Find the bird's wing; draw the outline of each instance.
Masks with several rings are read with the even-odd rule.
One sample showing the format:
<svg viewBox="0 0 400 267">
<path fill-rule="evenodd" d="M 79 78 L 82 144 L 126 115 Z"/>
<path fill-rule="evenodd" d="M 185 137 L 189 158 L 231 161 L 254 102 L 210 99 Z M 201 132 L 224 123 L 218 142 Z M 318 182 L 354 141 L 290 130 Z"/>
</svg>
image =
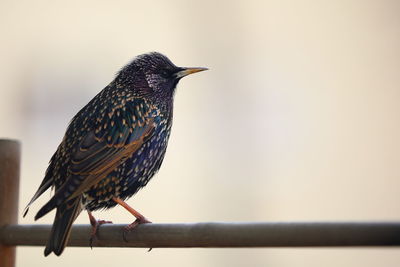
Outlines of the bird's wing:
<svg viewBox="0 0 400 267">
<path fill-rule="evenodd" d="M 131 133 L 127 126 L 121 131 L 115 131 L 114 135 L 111 139 L 114 137 L 118 140 L 110 144 L 107 140 L 108 137 L 97 138 L 93 132 L 89 133 L 84 139 L 81 145 L 73 157 L 71 163 L 70 171 L 72 175 L 66 182 L 71 189 L 73 184 L 78 185 L 69 198 L 70 199 L 79 195 L 95 184 L 131 156 L 135 151 L 139 149 L 144 142 L 152 135 L 154 128 L 153 121 L 149 120 L 144 126 L 135 128 Z"/>
<path fill-rule="evenodd" d="M 137 150 L 152 136 L 155 127 L 154 120 L 150 114 L 155 110 L 140 99 L 134 99 L 122 107 L 111 110 L 106 114 L 96 121 L 96 126 L 83 137 L 81 142 L 77 146 L 75 151 L 71 156 L 69 172 L 70 174 L 63 185 L 56 192 L 52 199 L 35 215 L 35 220 L 41 217 L 59 205 L 80 195 L 102 179 L 133 154 Z"/>
</svg>

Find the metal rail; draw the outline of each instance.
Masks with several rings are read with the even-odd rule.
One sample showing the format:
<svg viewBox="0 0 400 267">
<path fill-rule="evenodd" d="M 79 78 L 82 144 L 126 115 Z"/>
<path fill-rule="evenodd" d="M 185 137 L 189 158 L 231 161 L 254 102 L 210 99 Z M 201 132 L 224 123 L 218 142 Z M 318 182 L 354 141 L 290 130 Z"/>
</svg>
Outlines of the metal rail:
<svg viewBox="0 0 400 267">
<path fill-rule="evenodd" d="M 103 225 L 99 228 L 98 239 L 92 246 L 109 247 L 143 247 L 152 248 L 173 247 L 177 248 L 181 247 L 320 247 L 343 246 L 400 246 L 400 223 L 394 223 L 338 222 L 327 223 L 321 222 L 277 222 L 275 223 L 205 223 L 183 224 L 147 224 L 141 225 L 129 232 L 124 233 L 124 225 L 113 225 L 109 224 Z M 51 229 L 51 225 L 9 225 L 0 228 L 0 243 L 11 246 L 41 246 L 45 244 Z M 74 225 L 72 231 L 68 246 L 88 247 L 91 229 L 91 225 Z"/>
</svg>

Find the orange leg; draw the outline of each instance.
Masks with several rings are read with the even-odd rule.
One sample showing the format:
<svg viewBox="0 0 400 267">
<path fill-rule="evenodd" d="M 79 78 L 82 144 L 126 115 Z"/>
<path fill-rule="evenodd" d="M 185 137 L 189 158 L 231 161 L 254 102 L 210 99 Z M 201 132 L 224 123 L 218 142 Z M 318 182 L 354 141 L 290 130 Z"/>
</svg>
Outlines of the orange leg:
<svg viewBox="0 0 400 267">
<path fill-rule="evenodd" d="M 150 221 L 145 218 L 145 217 L 122 200 L 119 198 L 115 198 L 114 196 L 113 201 L 114 201 L 123 207 L 128 211 L 134 216 L 135 216 L 136 220 L 132 223 L 130 225 L 126 226 L 126 230 L 129 231 L 137 226 L 137 225 L 145 223 L 151 223 Z"/>
<path fill-rule="evenodd" d="M 90 247 L 92 248 L 93 241 L 96 240 L 97 240 L 97 233 L 100 225 L 108 223 L 112 223 L 112 221 L 98 220 L 95 219 L 95 218 L 90 211 L 87 211 L 89 216 L 90 223 L 92 226 L 92 231 L 90 241 Z"/>
</svg>

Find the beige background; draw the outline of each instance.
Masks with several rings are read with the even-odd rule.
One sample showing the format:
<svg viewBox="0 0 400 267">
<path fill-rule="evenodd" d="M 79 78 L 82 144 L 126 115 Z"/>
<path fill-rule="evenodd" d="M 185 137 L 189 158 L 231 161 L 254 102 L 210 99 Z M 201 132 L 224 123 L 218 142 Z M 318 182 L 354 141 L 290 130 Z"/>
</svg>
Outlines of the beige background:
<svg viewBox="0 0 400 267">
<path fill-rule="evenodd" d="M 184 78 L 179 85 L 175 101 L 175 120 L 168 151 L 162 169 L 150 184 L 129 202 L 154 222 L 245 221 L 375 221 L 400 219 L 400 126 L 399 122 L 400 108 L 400 5 L 398 1 L 99 1 L 46 1 L 2 1 L 0 5 L 0 136 L 21 139 L 23 146 L 20 209 L 27 203 L 43 177 L 47 163 L 63 135 L 67 124 L 74 114 L 100 90 L 112 80 L 116 71 L 136 55 L 150 51 L 159 51 L 169 56 L 177 65 L 210 67 L 210 71 Z M 62 257 L 43 257 L 43 248 L 19 247 L 17 266 L 324 266 L 399 266 L 400 251 L 396 249 L 156 249 L 149 253 L 144 249 L 67 248 Z M 97 217 L 128 224 L 133 218 L 120 207 L 110 211 L 95 213 Z M 33 223 L 33 215 L 49 197 L 48 192 L 35 204 L 26 218 L 19 220 L 24 224 Z M 52 223 L 53 213 L 36 223 Z M 76 222 L 88 223 L 87 216 L 83 212 Z"/>
</svg>

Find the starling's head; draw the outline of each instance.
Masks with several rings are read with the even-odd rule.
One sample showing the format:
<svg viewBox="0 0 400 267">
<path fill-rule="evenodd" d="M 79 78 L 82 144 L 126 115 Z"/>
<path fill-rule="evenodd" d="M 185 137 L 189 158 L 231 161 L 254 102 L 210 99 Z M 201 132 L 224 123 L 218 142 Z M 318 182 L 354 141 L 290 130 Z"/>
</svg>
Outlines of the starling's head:
<svg viewBox="0 0 400 267">
<path fill-rule="evenodd" d="M 144 54 L 137 57 L 129 64 L 122 69 L 118 76 L 123 83 L 137 93 L 145 95 L 151 95 L 161 97 L 172 97 L 176 86 L 180 79 L 185 76 L 194 73 L 208 69 L 204 68 L 188 68 L 178 67 L 171 62 L 166 56 L 156 52 L 151 52 L 153 53 Z"/>
</svg>

